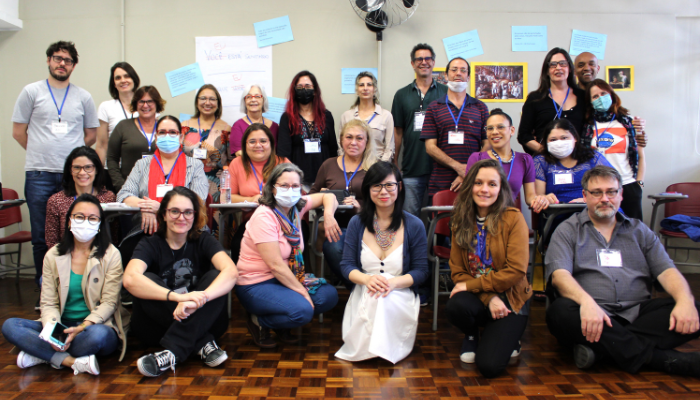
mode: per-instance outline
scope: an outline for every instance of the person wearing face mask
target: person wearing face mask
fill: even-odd
[[[285,343],[298,343],[299,339],[289,331],[309,323],[315,315],[329,311],[337,304],[338,294],[334,287],[306,273],[303,259],[304,239],[301,229],[301,220],[306,212],[313,208],[324,207],[324,220],[326,237],[333,242],[339,240],[341,231],[334,217],[338,204],[335,195],[319,193],[302,196],[303,171],[293,164],[283,163],[274,168],[263,188],[263,194],[258,200],[259,205],[250,219],[242,241],[238,266],[239,278],[234,290],[247,315],[247,327],[254,343],[263,348],[273,348],[278,344],[270,335],[271,328],[277,332],[277,339]]]
[[[167,115],[160,118],[154,127],[156,152],[137,161],[122,188],[117,195],[117,201],[132,207],[139,207],[141,220],[138,226],[145,234],[150,235],[156,231],[158,227],[156,217],[162,198],[176,186],[184,186],[194,191],[204,201],[207,196],[209,188],[208,181],[205,175],[202,162],[184,154],[182,147],[183,134],[179,120],[173,116]]]
[[[595,79],[588,86],[586,90],[586,126],[582,135],[582,142],[584,146],[590,146],[605,156],[608,161],[619,171],[622,177],[623,197],[621,208],[625,215],[634,218],[643,219],[642,204],[642,196],[646,166],[644,148],[637,143],[637,136],[633,121],[627,109],[622,107],[620,99],[610,85],[603,80]]]
[[[484,127],[489,115],[488,108],[483,102],[472,97],[466,93],[469,82],[469,63],[460,56],[451,60],[447,65],[448,91],[445,97],[439,98],[428,106],[420,139],[424,141],[427,153],[432,157],[434,161],[428,187],[428,193],[431,197],[440,190],[458,190],[466,174],[468,159],[472,153],[479,152],[482,147],[486,146],[486,134]]]
[[[326,108],[321,96],[321,90],[315,76],[310,72],[305,70],[298,73],[293,79],[288,91],[286,108],[280,119],[277,150],[279,156],[288,158],[304,172],[304,185],[311,186],[315,180],[317,172],[325,160],[338,155],[338,144],[335,129],[333,116]]]
[[[275,122],[264,117],[263,113],[267,112],[269,108],[268,99],[264,88],[258,84],[254,84],[247,87],[242,91],[240,110],[245,116],[234,123],[231,129],[229,144],[231,155],[238,157],[242,155],[244,145],[242,141],[244,134],[249,126],[255,123],[262,124],[269,128],[276,146],[277,141],[279,125]]]
[[[75,375],[85,372],[94,375],[99,375],[100,371],[97,358],[112,354],[121,347],[119,362],[123,360],[126,350],[126,334],[130,320],[129,313],[122,307],[119,294],[122,283],[122,263],[119,251],[111,244],[104,213],[98,199],[92,195],[84,192],[71,204],[66,214],[67,228],[59,244],[50,249],[43,261],[43,277],[41,295],[41,317],[39,321],[11,318],[2,325],[2,336],[20,350],[17,360],[18,368],[27,368],[41,364],[49,364],[58,369],[65,367],[72,368]],[[60,323],[68,327],[64,331],[67,335],[62,349],[38,337],[46,325]]]

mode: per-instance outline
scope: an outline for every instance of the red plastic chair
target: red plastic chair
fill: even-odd
[[[20,207],[13,207],[0,211],[0,228],[4,228],[16,223],[18,224],[19,231],[11,235],[0,238],[0,245],[13,244],[18,244],[18,250],[16,251],[6,252],[0,253],[0,255],[8,255],[17,254],[18,258],[17,263],[15,268],[8,268],[3,271],[17,271],[17,283],[19,280],[19,271],[23,269],[33,269],[34,266],[21,267],[21,259],[22,243],[29,242],[31,241],[31,232],[21,230],[21,224],[22,220]],[[19,198],[17,193],[15,190],[7,188],[2,188],[3,200],[15,200]]]
[[[665,204],[664,215],[665,218],[680,214],[695,217],[700,217],[700,182],[689,182],[687,183],[679,183],[673,184],[667,187],[666,192],[671,193],[675,192],[684,194],[689,197],[683,200],[657,201],[653,206],[654,209],[651,228],[654,229],[656,210],[661,204]],[[676,232],[664,229],[660,229],[659,234],[667,251],[670,249],[679,250],[686,250],[688,257],[682,262],[673,261],[677,265],[700,266],[700,263],[694,263],[688,262],[691,250],[700,250],[700,247],[672,246],[668,245],[669,239],[673,238],[688,239],[688,236],[682,232]],[[648,197],[655,198],[653,195]]]

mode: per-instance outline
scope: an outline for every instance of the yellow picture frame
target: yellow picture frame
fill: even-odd
[[[634,91],[634,66],[630,65],[624,66],[606,66],[605,77],[606,82],[616,91]],[[623,82],[626,77],[627,83]],[[624,74],[621,77],[620,73]]]
[[[501,102],[505,103],[516,102],[524,102],[528,93],[528,67],[527,63],[502,62],[471,62],[470,81],[470,95],[484,102]],[[491,67],[506,67],[501,70],[500,68],[488,68]]]

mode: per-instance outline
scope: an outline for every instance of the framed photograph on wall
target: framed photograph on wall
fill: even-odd
[[[606,81],[611,87],[617,91],[634,91],[634,66],[629,65],[627,66],[606,66]]]
[[[470,79],[471,83],[471,96],[485,102],[524,102],[528,92],[528,86],[527,63],[472,62],[471,65]]]

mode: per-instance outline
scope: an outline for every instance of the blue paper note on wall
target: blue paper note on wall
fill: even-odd
[[[462,57],[466,59],[483,54],[483,49],[476,29],[471,31],[463,33],[443,39],[443,43],[447,54],[448,61],[456,57]]]
[[[204,83],[203,77],[198,62],[169,72],[168,71],[165,75],[171,93],[171,97],[175,97],[193,90],[199,89]]]
[[[352,94],[356,93],[355,88],[355,80],[358,74],[365,71],[370,72],[377,78],[378,72],[377,68],[342,68],[341,77],[341,94]]]
[[[259,48],[286,42],[294,40],[293,35],[288,15],[287,16],[277,18],[260,22],[254,23],[254,27],[257,40],[257,44]]]
[[[281,116],[284,113],[287,101],[286,99],[272,97],[268,97],[268,103],[269,107],[267,112],[263,113],[263,116],[278,123],[279,124]]]
[[[595,55],[600,60],[604,60],[607,36],[606,34],[602,34],[577,30],[573,30],[571,40],[570,49],[569,53],[573,56],[577,55],[583,52],[589,52]]]
[[[192,115],[183,113],[180,113],[179,115],[179,119],[182,123],[183,122],[192,118]]]
[[[548,51],[547,40],[547,26],[512,26],[512,52],[521,51]]]

